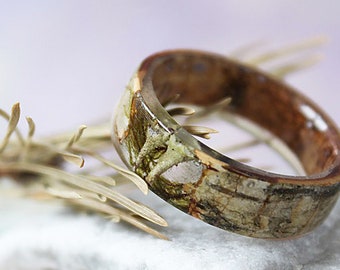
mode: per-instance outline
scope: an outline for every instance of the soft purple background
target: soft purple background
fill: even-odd
[[[271,44],[280,45],[320,35],[328,36],[330,42],[322,51],[325,56],[324,61],[310,71],[294,76],[291,80],[293,84],[313,98],[337,120],[338,108],[340,78],[338,74],[340,54],[340,21],[339,16],[340,4],[337,0],[321,1],[266,0],[256,1],[133,1],[17,1],[0,1],[0,74],[1,108],[7,108],[16,101],[20,101],[24,111],[35,119],[40,130],[54,131],[62,128],[71,127],[104,116],[110,115],[117,100],[132,73],[140,62],[148,55],[160,50],[178,48],[194,48],[226,53],[240,46],[254,41],[263,40]]]
[[[104,118],[110,119],[115,105],[131,75],[143,58],[152,53],[163,49],[186,48],[202,49],[226,54],[239,46],[260,40],[277,46],[320,35],[328,37],[330,41],[321,51],[326,57],[321,63],[309,70],[289,77],[289,82],[316,101],[339,123],[340,77],[340,2],[335,0],[278,0],[238,1],[234,0],[216,1],[103,1],[14,1],[0,1],[0,107],[7,110],[16,100],[21,102],[23,113],[35,119],[38,136],[77,127],[81,124],[88,124]],[[127,235],[125,226],[107,224],[106,220],[65,213],[57,207],[44,206],[26,201],[18,202],[0,198],[0,269],[9,269],[52,269],[164,269],[175,268],[190,269],[193,265],[198,269],[246,269],[339,269],[340,261],[340,207],[339,203],[326,223],[313,234],[296,241],[278,242],[266,242],[242,238],[210,227],[180,213],[154,198],[150,200],[170,222],[170,228],[163,231],[172,238],[173,242],[163,242],[135,231]]]

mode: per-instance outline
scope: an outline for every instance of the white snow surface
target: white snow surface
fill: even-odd
[[[281,241],[270,241],[239,236],[213,227],[191,217],[177,210],[153,195],[149,195],[147,202],[155,208],[169,221],[169,227],[161,230],[172,240],[168,241],[157,239],[123,223],[115,224],[104,218],[94,215],[81,214],[56,203],[43,203],[25,199],[11,199],[3,196],[0,200],[0,212],[1,216],[0,233],[0,269],[18,269],[22,270],[35,269],[91,269],[95,270],[126,269],[257,269],[339,269],[340,253],[340,202],[335,208],[324,224],[308,235],[298,239]]]

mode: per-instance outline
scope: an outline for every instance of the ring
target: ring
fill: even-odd
[[[154,54],[144,60],[131,80],[119,104],[114,118],[112,138],[119,154],[128,167],[144,179],[152,191],[169,203],[181,210],[205,222],[228,231],[251,237],[271,239],[281,239],[298,237],[311,231],[323,222],[330,212],[337,200],[340,188],[340,139],[339,132],[335,124],[316,104],[300,93],[283,83],[255,69],[217,54],[188,50],[175,50]],[[269,172],[244,164],[221,154],[197,140],[166,111],[163,105],[175,96],[179,96],[175,102],[200,106],[212,105],[230,96],[232,101],[226,110],[231,114],[247,120],[276,137],[293,152],[305,171],[304,176],[292,176]]]

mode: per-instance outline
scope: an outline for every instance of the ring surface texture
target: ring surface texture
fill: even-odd
[[[127,166],[143,178],[153,192],[179,209],[211,225],[233,232],[252,237],[275,239],[291,238],[308,233],[323,222],[330,212],[337,200],[340,188],[340,137],[337,127],[321,109],[306,97],[283,83],[250,67],[216,54],[189,50],[177,50],[163,52],[153,55],[144,60],[130,82],[118,106],[114,121],[113,140],[118,151]],[[297,157],[306,172],[306,176],[288,176],[264,171],[238,162],[213,150],[197,140],[173,119],[162,105],[178,94],[178,103],[206,106],[212,105],[228,97],[233,98],[226,111],[247,119],[280,139]]]

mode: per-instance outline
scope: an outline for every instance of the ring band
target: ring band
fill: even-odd
[[[146,181],[153,192],[179,209],[209,224],[232,232],[252,237],[274,239],[292,238],[308,233],[323,222],[330,212],[338,197],[340,188],[340,137],[337,127],[329,117],[310,100],[290,87],[255,69],[216,54],[189,50],[178,50],[159,53],[151,56],[144,60],[130,82],[118,106],[114,121],[113,139],[118,152],[126,164]],[[232,100],[227,110],[231,113],[247,119],[279,138],[297,157],[306,172],[306,176],[290,176],[267,172],[238,162],[213,150],[197,140],[171,117],[161,104],[165,102],[175,95],[179,95],[177,102],[202,106],[209,106],[229,96]]]

